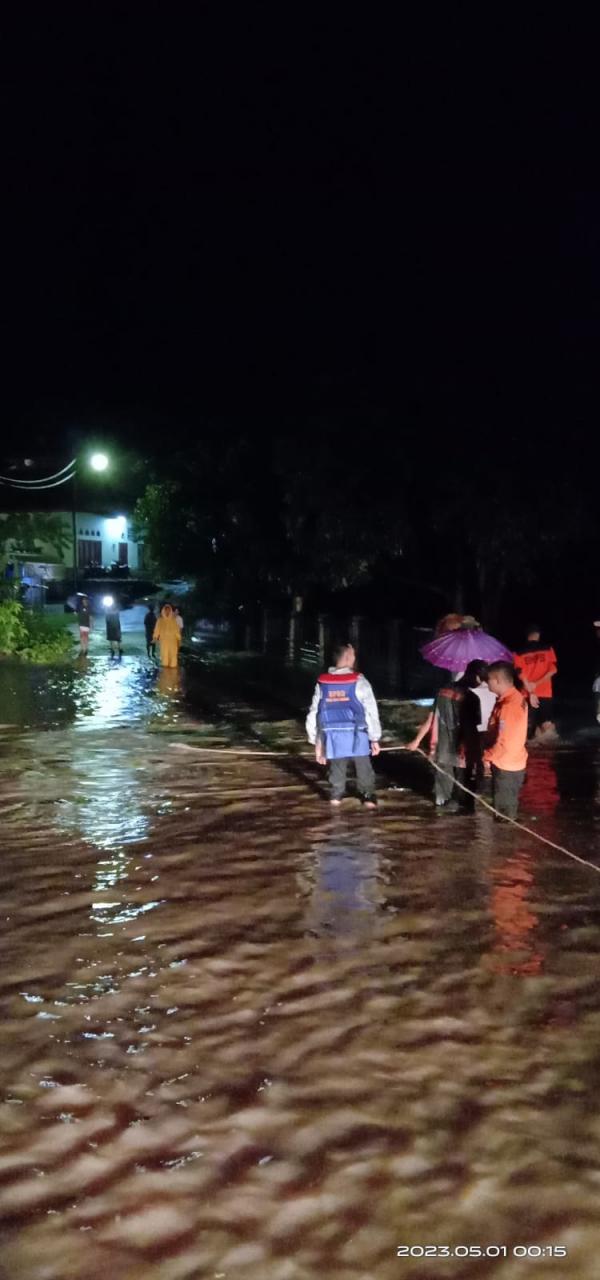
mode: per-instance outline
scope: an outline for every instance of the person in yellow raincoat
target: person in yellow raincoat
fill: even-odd
[[[174,668],[178,666],[178,659],[181,635],[172,606],[166,603],[162,608],[153,633],[153,642],[159,642],[161,667]]]

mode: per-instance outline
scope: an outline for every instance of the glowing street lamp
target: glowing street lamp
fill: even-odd
[[[107,470],[110,464],[107,455],[101,452],[95,452],[90,456],[89,463],[92,469],[97,472],[103,472]]]
[[[72,513],[73,557],[73,574],[74,590],[77,590],[78,560],[78,548],[76,522],[77,524],[76,509],[77,481],[79,468],[75,460],[71,477],[72,481]],[[86,457],[85,462],[90,469],[99,474],[108,470],[110,466],[110,459],[104,452],[96,451]]]

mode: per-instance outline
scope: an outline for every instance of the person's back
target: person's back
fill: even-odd
[[[113,608],[107,612],[106,619],[106,635],[109,642],[119,642],[121,639],[121,630],[120,617],[118,611]]]
[[[144,618],[144,625],[147,643],[151,643],[157,619],[153,608],[150,607]]]
[[[553,712],[553,678],[557,671],[557,658],[553,647],[543,640],[540,627],[535,624],[528,628],[526,642],[521,652],[513,655],[515,668],[519,674],[527,694],[530,708],[529,715],[529,730],[530,736],[538,726],[545,730],[553,728],[552,718]]]
[[[319,677],[306,721],[308,740],[315,745],[315,756],[319,764],[329,763],[329,778],[331,786],[331,804],[340,805],[344,793],[348,762],[354,760],[358,787],[366,807],[375,807],[375,777],[369,757],[378,755],[381,728],[376,700],[370,682],[354,670],[356,657],[353,645],[346,643],[338,646],[334,654],[334,665]]]

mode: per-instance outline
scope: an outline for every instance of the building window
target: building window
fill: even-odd
[[[89,539],[78,539],[78,565],[80,569],[95,567],[100,567],[102,563],[101,546],[101,542]]]
[[[128,542],[121,542],[118,547],[118,561],[119,565],[124,566],[128,566]]]

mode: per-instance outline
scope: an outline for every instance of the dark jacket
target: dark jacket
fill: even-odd
[[[106,618],[106,634],[108,642],[117,642],[121,640],[121,627],[119,614],[116,611],[107,613]]]

